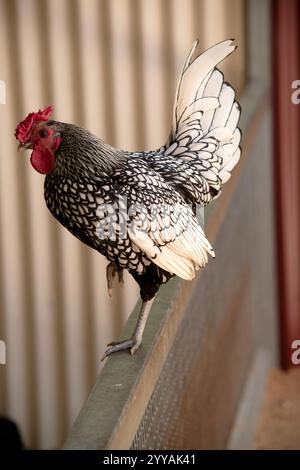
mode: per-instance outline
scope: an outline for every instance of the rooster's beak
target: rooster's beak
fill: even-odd
[[[28,142],[29,143],[19,143],[17,150],[18,152],[23,151],[27,149],[32,149],[34,148],[32,143]]]

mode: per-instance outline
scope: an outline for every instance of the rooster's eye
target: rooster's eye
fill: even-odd
[[[39,132],[39,136],[42,138],[44,138],[48,137],[48,131],[44,129],[41,129]]]

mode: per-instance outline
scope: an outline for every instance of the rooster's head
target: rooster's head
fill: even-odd
[[[42,174],[47,174],[53,171],[55,164],[55,153],[61,143],[62,139],[60,132],[58,130],[54,121],[48,121],[53,111],[53,106],[49,106],[41,110],[28,114],[26,118],[18,124],[15,133],[16,138],[19,142],[18,150],[25,149],[32,149],[33,151],[31,155],[31,163],[35,170]]]

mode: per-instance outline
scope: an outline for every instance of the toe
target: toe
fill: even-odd
[[[135,345],[134,341],[130,338],[130,339],[119,342],[112,342],[107,345],[108,346],[104,354],[101,359],[102,362],[106,357],[107,357],[113,353],[120,351],[126,350],[130,349],[130,350],[134,348],[136,346]]]

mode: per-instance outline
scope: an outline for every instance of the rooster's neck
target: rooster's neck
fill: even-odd
[[[73,178],[82,178],[97,179],[111,175],[115,171],[122,166],[128,157],[126,152],[116,149],[105,143],[99,138],[86,130],[74,125],[61,123],[56,123],[62,135],[62,142],[55,155],[56,159],[54,172],[58,175]]]

